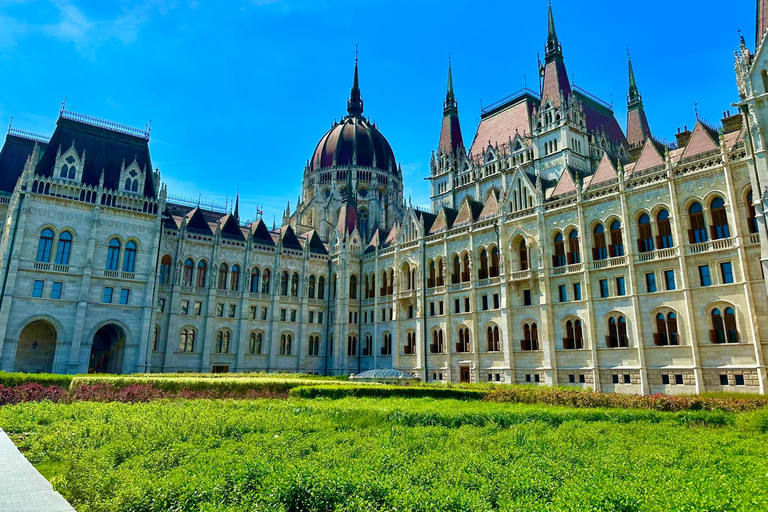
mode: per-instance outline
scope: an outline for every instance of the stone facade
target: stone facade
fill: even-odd
[[[768,312],[764,274],[768,253],[764,216],[768,178],[762,126],[768,126],[768,60],[761,44],[753,56],[743,43],[735,57],[741,114],[726,114],[717,128],[698,118],[692,130],[679,131],[675,144],[665,144],[652,136],[631,65],[626,138],[609,105],[570,85],[550,9],[542,90],[520,92],[483,110],[471,148],[464,148],[450,71],[440,141],[430,166],[431,212],[415,208],[402,201],[402,178],[388,143],[364,117],[356,70],[347,116],[324,136],[303,172],[303,194],[294,210],[286,209],[281,229],[269,229],[262,221],[241,224],[236,206],[232,213],[168,201],[158,173],[142,163],[112,157],[96,183],[86,149],[54,147],[65,127],[88,135],[96,123],[63,113],[51,140],[12,131],[0,156],[0,172],[15,176],[0,202],[3,221],[0,321],[0,369],[69,372],[274,371],[347,374],[374,368],[395,368],[427,380],[569,385],[612,392],[687,393],[719,390],[765,392]],[[141,138],[117,126],[100,127],[119,144],[141,145]],[[66,264],[57,263],[63,232],[73,236]],[[134,265],[124,265],[129,242],[135,243]],[[346,126],[356,134],[344,150]],[[60,283],[61,298],[54,298],[54,283]],[[46,228],[53,238],[46,253]],[[359,146],[368,139],[374,152]]]

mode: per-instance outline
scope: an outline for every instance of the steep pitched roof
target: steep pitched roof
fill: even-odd
[[[532,96],[524,95],[509,103],[482,116],[470,149],[472,155],[479,156],[488,145],[494,146],[504,144],[514,139],[516,134],[531,134],[531,113],[537,102]]]
[[[293,230],[290,226],[284,226],[279,230],[280,238],[281,238],[283,247],[298,250],[302,250],[303,248],[298,238]]]
[[[419,210],[415,210],[416,216],[423,222],[424,226],[424,232],[429,234],[430,229],[435,221],[437,215]]]
[[[140,192],[149,197],[156,197],[153,179],[153,170],[147,139],[65,118],[60,116],[50,141],[36,169],[36,173],[43,176],[52,176],[58,150],[65,152],[72,146],[73,140],[78,154],[86,153],[82,177],[82,183],[97,187],[103,170],[104,172],[104,186],[108,189],[119,190],[122,165],[129,166],[135,159],[140,169],[145,170],[145,180]]]
[[[587,186],[591,187],[606,183],[616,179],[618,177],[615,166],[606,153],[604,153],[599,165],[594,175],[590,177]]]
[[[269,231],[264,222],[260,219],[252,224],[251,227],[253,234],[253,239],[254,243],[258,243],[264,245],[271,246],[275,245],[274,241]]]
[[[0,152],[0,191],[12,192],[18,179],[22,173],[27,160],[32,153],[36,142],[39,146],[40,156],[44,154],[47,144],[27,138],[8,134],[6,137],[5,142]]]
[[[346,203],[341,206],[337,223],[337,231],[343,235],[351,233],[356,229],[358,217],[357,216],[357,209],[353,203]]]
[[[211,236],[213,235],[213,233],[208,222],[205,218],[200,208],[192,208],[185,216],[188,231],[192,231]]]
[[[591,132],[595,132],[600,130],[604,131],[611,142],[619,144],[626,143],[626,139],[622,130],[611,109],[576,89],[573,94],[581,101],[586,119],[587,130]]]
[[[437,214],[437,216],[432,224],[432,227],[429,231],[429,235],[450,229],[459,212],[456,210],[443,206]]]
[[[552,198],[560,196],[574,192],[577,190],[576,185],[570,173],[569,169],[565,168],[563,171],[560,178],[550,196]]]
[[[696,125],[687,144],[681,158],[685,158],[698,155],[712,150],[717,149],[717,145],[710,130],[704,124],[699,121]]]
[[[327,249],[318,235],[316,230],[311,230],[308,232],[303,234],[302,237],[303,239],[308,241],[310,248],[310,253],[321,254],[328,254]]]
[[[230,238],[238,240],[246,240],[238,224],[235,215],[229,214],[223,217],[219,220],[219,224],[221,227],[221,232],[223,237]]]
[[[461,226],[475,221],[481,213],[483,209],[484,204],[466,197],[462,202],[457,215],[452,226]]]
[[[490,218],[496,216],[499,212],[499,206],[497,198],[496,191],[492,190],[489,194],[487,194],[483,209],[479,215],[478,219],[483,219]]]
[[[639,158],[629,174],[637,173],[664,164],[664,160],[653,141],[649,138],[645,144]]]
[[[388,246],[393,244],[395,243],[397,239],[398,229],[396,225],[392,227],[392,228],[388,234],[385,241],[384,246]]]

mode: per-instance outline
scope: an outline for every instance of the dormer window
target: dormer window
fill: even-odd
[[[139,193],[143,192],[143,184],[145,180],[146,173],[146,169],[141,169],[139,166],[136,158],[134,158],[133,162],[126,167],[124,160],[121,170],[120,181],[123,191],[133,193]]]
[[[128,173],[128,178],[126,178],[124,187],[126,191],[137,192],[138,190],[138,174],[134,169]]]
[[[63,179],[77,181],[81,181],[85,158],[85,152],[81,155],[77,154],[74,141],[68,150],[62,152],[61,145],[58,149],[54,166],[55,172],[54,176]]]

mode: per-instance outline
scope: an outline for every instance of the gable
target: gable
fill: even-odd
[[[717,149],[717,144],[716,144],[703,124],[699,121],[696,125],[687,145],[682,155],[682,159],[694,156]]]
[[[618,178],[614,165],[606,153],[604,153],[601,161],[594,175],[593,175],[589,184],[590,187],[609,182]]]
[[[268,229],[261,219],[250,226],[253,232],[253,239],[254,243],[258,243],[270,246],[275,246],[274,241]]]
[[[195,208],[186,215],[187,226],[186,226],[187,230],[213,236],[212,231],[200,208]]]
[[[651,139],[648,139],[635,165],[632,169],[632,173],[636,173],[664,164],[664,160]]]
[[[221,232],[223,237],[241,240],[245,239],[239,226],[234,215],[229,214],[231,215],[227,215],[220,220]]]
[[[302,246],[293,229],[289,226],[284,226],[280,231],[281,238],[283,247],[292,249],[303,250]]]
[[[576,185],[568,169],[564,169],[561,176],[550,197],[555,197],[564,195],[576,192]]]
[[[480,219],[490,218],[496,216],[499,212],[499,206],[495,190],[492,190],[487,194],[484,206],[478,217]]]

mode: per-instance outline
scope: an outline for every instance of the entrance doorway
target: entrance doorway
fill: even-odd
[[[94,336],[89,363],[88,373],[120,373],[122,368],[123,351],[125,340],[125,334],[121,328],[113,324],[109,324],[99,329]]]
[[[51,324],[43,320],[36,320],[24,327],[20,334],[14,362],[13,371],[31,373],[50,373],[52,369],[56,339],[56,332]]]
[[[460,382],[465,383],[469,383],[470,381],[470,371],[469,366],[461,366],[459,367],[460,373]]]

